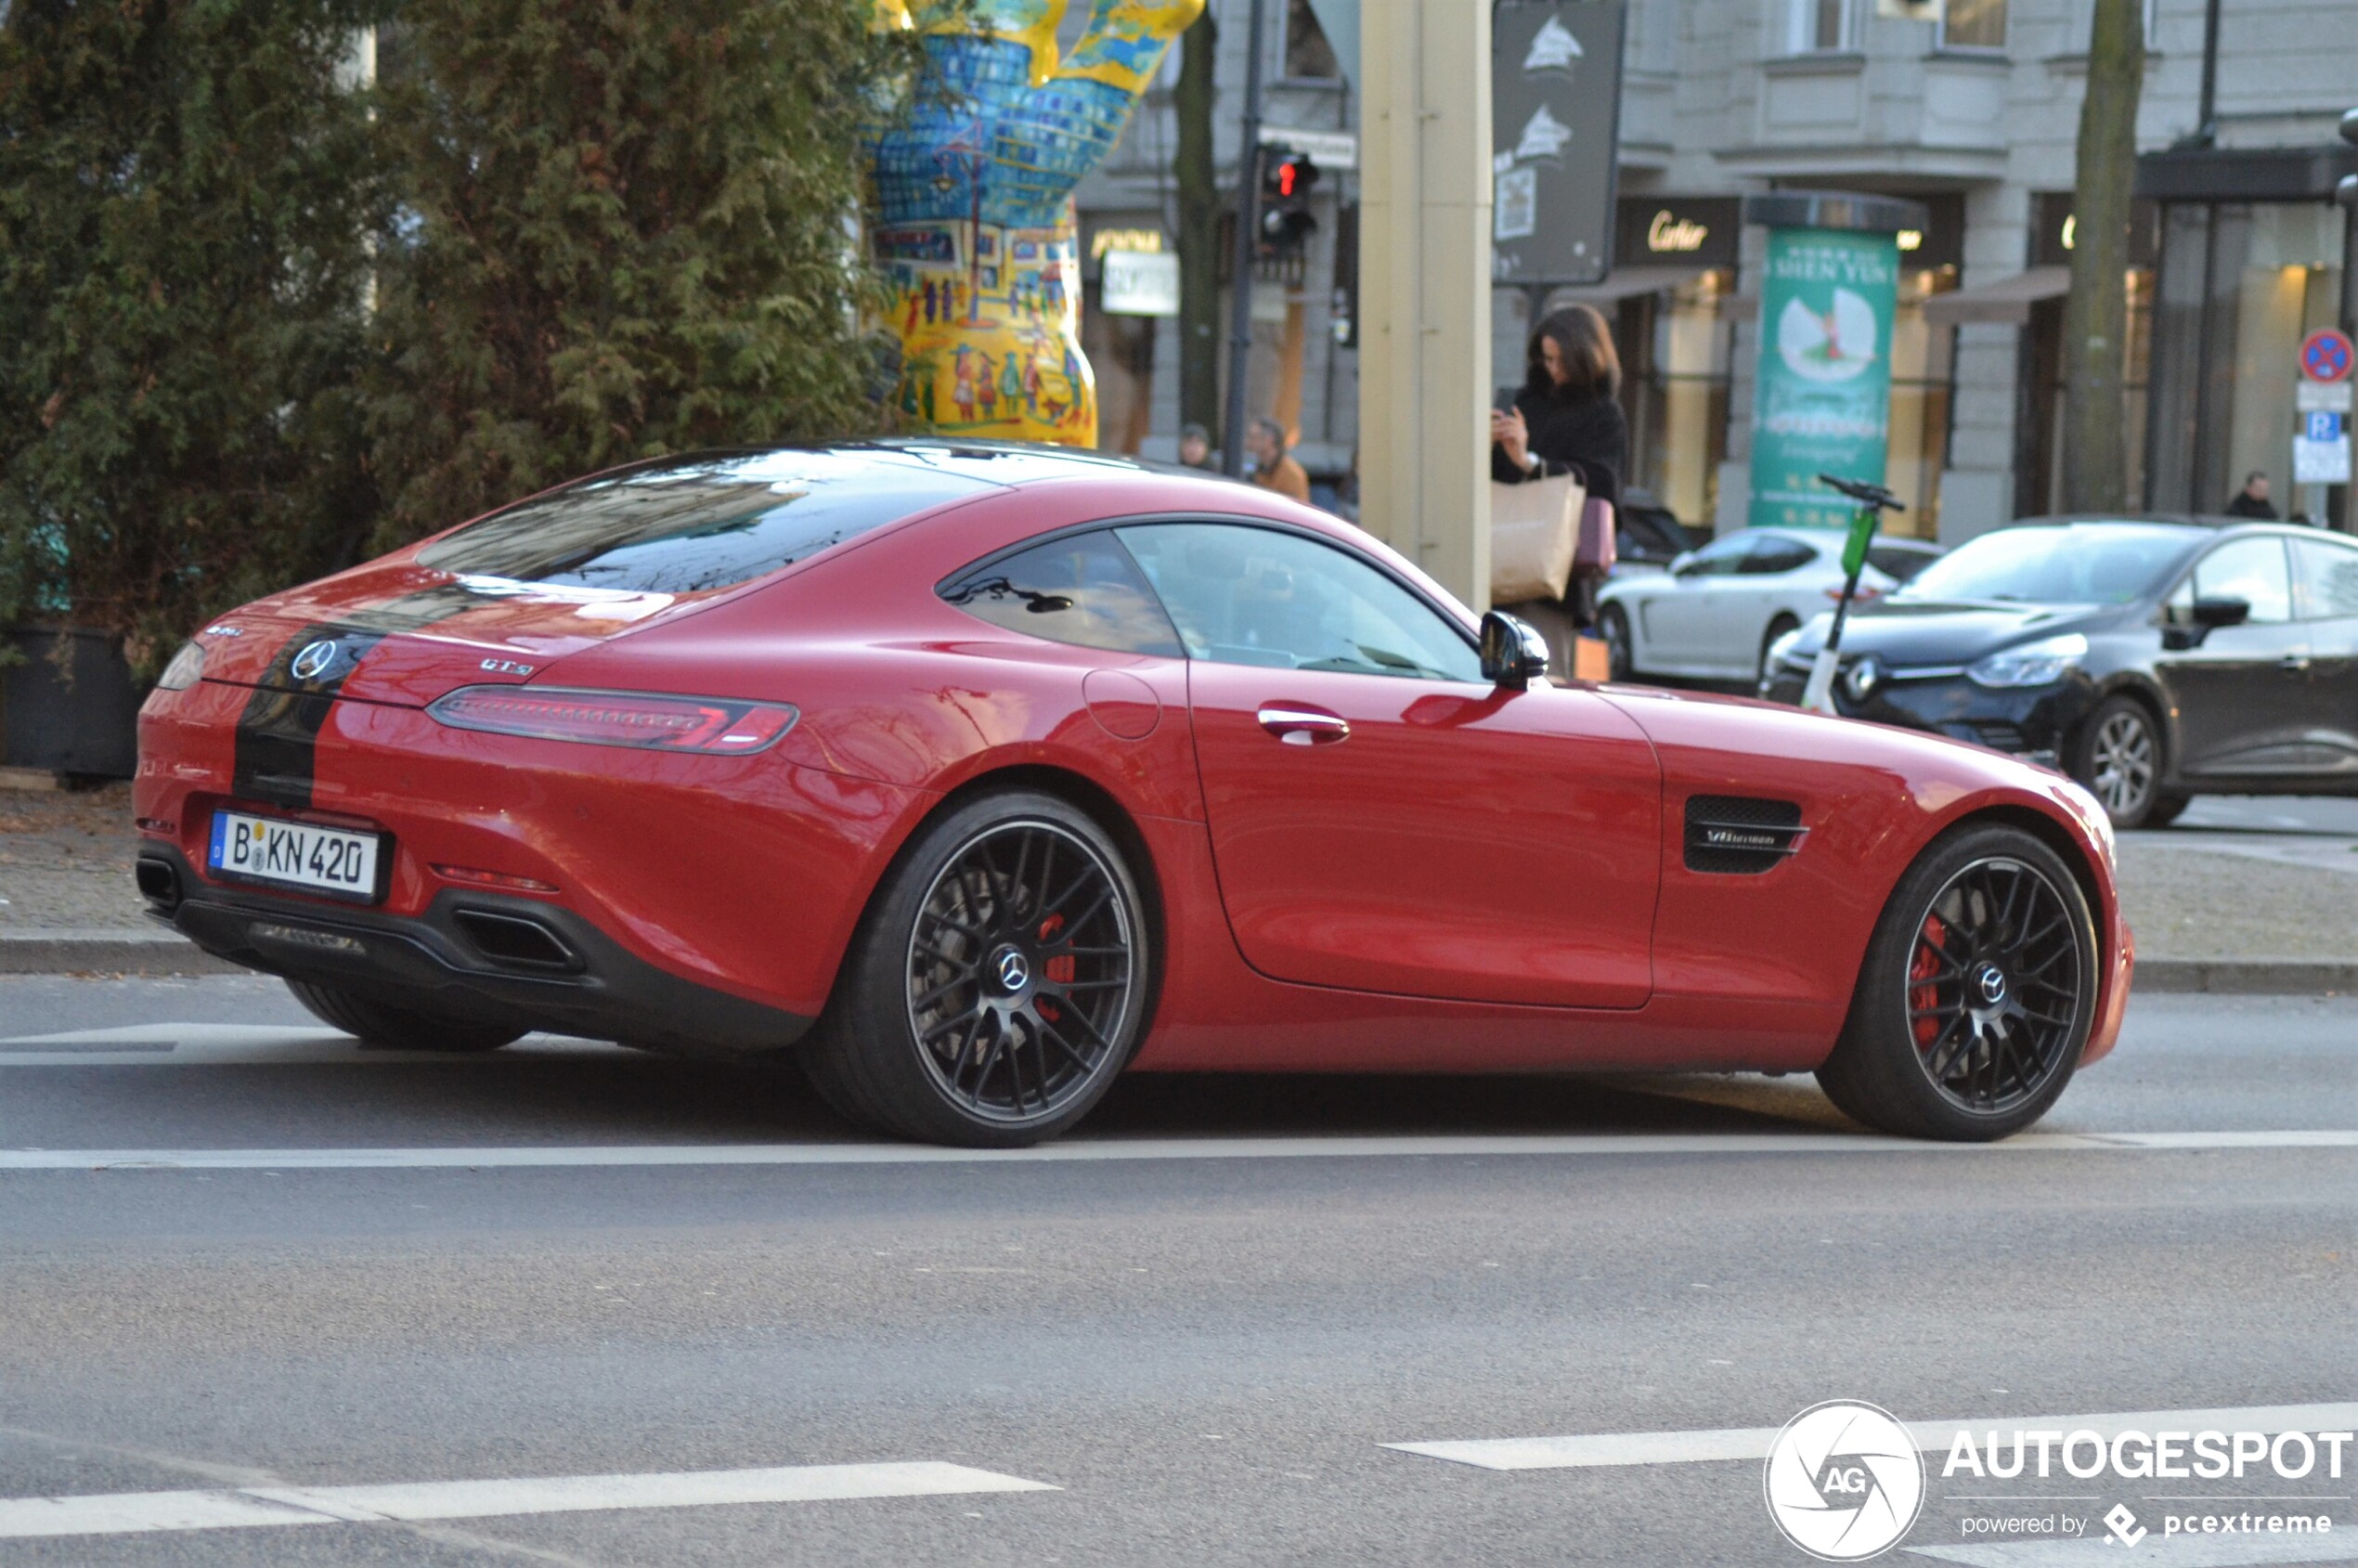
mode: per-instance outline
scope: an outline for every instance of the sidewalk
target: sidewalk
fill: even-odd
[[[2338,838],[2305,845],[2239,848],[2212,834],[2165,832],[2128,836],[2121,844],[2119,878],[2127,914],[2139,943],[2139,990],[2310,993],[2358,992],[2358,846]],[[86,793],[0,789],[0,973],[203,973],[230,971],[145,916],[129,875],[134,848],[127,784]]]

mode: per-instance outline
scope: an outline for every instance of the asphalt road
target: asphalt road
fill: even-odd
[[[357,1052],[260,981],[0,978],[0,1564],[194,1564],[1805,1563],[1768,1521],[1758,1458],[1704,1458],[1724,1429],[1773,1428],[1821,1399],[1860,1397],[1921,1421],[2327,1405],[2358,1402],[2358,1000],[2143,998],[2119,1051],[2068,1091],[2041,1136],[1986,1151],[1901,1146],[1848,1133],[1803,1080],[1132,1080],[1058,1158],[971,1160],[862,1143],[812,1105],[792,1078],[538,1038],[488,1059],[430,1060]],[[1906,1548],[1985,1564],[2358,1562],[2352,1479],[2213,1484],[2226,1510],[2288,1495],[2334,1522],[2330,1536],[2163,1539],[2154,1481],[1947,1482],[1935,1453],[1927,1505]],[[1653,1461],[1497,1470],[1384,1445],[1662,1432]],[[1964,1519],[2015,1513],[2095,1519],[2118,1501],[2157,1527],[2132,1555],[2095,1540],[1961,1544]],[[1628,1458],[1636,1445],[1546,1449]]]

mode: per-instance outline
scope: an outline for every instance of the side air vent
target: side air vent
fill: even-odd
[[[538,921],[525,917],[469,909],[453,912],[453,920],[478,950],[495,965],[511,969],[553,973],[575,972],[582,966],[578,956],[555,932]]]
[[[1685,866],[1692,872],[1725,875],[1757,875],[1769,871],[1798,849],[1808,830],[1801,824],[1800,806],[1789,801],[1730,796],[1697,796],[1688,798],[1685,816]]]

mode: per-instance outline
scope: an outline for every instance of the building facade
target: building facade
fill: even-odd
[[[1874,0],[1627,0],[1614,271],[1590,289],[1495,293],[1493,357],[1498,381],[1518,380],[1532,311],[1577,298],[1607,315],[1625,357],[1634,481],[1691,524],[1734,528],[1746,517],[1762,231],[1742,224],[1742,198],[1776,189],[1838,189],[1911,198],[1928,213],[1924,230],[1902,236],[1904,278],[1893,335],[1889,483],[1911,505],[1899,529],[1952,542],[2059,504],[2063,300],[2073,238],[2077,135],[2094,0],[1949,0],[1941,23],[1881,17]],[[2358,159],[2335,135],[2339,114],[2358,102],[2358,4],[2351,0],[2222,0],[2213,116],[2205,139],[2202,109],[2207,0],[2144,0],[2148,59],[2139,122],[2139,204],[2125,334],[2132,494],[2157,510],[2217,512],[2252,471],[2269,473],[2279,507],[2351,526],[2349,488],[2292,483],[2299,343],[2339,317],[2346,226],[2332,186]],[[1341,474],[1355,437],[1356,369],[1350,333],[1354,170],[1337,164],[1316,201],[1320,222],[1295,281],[1256,284],[1253,411],[1289,414],[1313,473]],[[1178,427],[1176,323],[1097,316],[1089,341],[1104,391],[1107,445],[1168,456]],[[1266,122],[1351,137],[1357,125],[1351,68],[1318,29],[1340,0],[1265,0]],[[1081,190],[1084,253],[1098,229],[1173,228],[1175,52],[1119,151]],[[1210,0],[1221,32],[1216,129],[1222,190],[1234,190],[1248,0]]]

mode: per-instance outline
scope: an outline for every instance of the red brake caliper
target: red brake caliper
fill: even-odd
[[[1043,966],[1044,978],[1053,984],[1071,984],[1076,977],[1076,956],[1068,952],[1047,957]],[[1066,923],[1060,913],[1048,915],[1040,927],[1039,940],[1043,944],[1053,940]]]
[[[1939,971],[1939,961],[1934,947],[1945,940],[1945,927],[1937,915],[1927,915],[1908,977],[1911,982],[1908,1004],[1911,1013],[1923,1013],[1937,1004],[1937,987],[1933,982]],[[1928,1050],[1938,1037],[1939,1018],[1927,1013],[1914,1018],[1911,1027],[1913,1037],[1920,1049]]]

